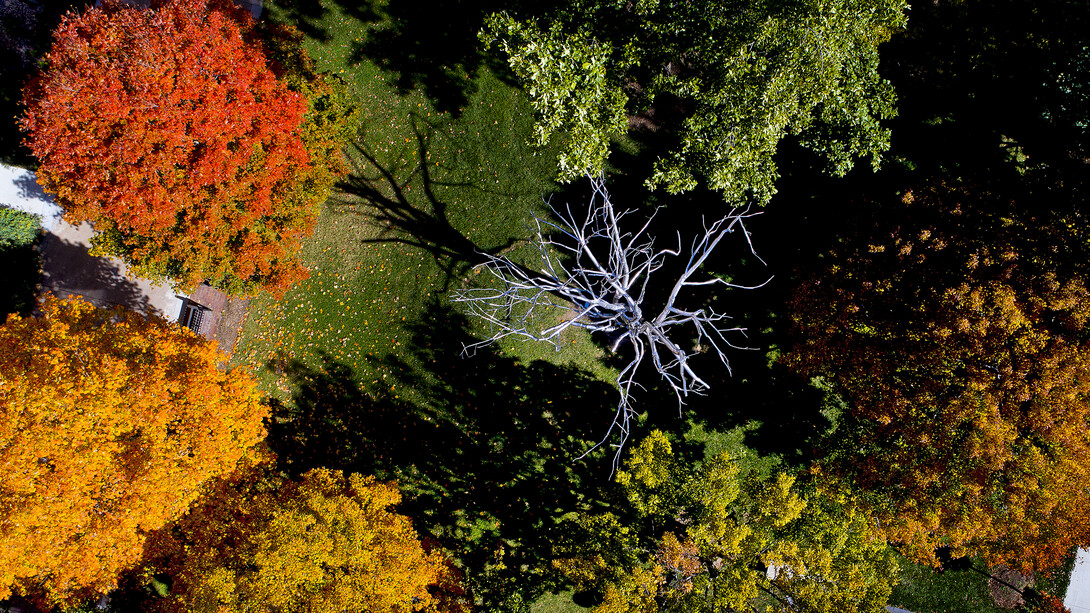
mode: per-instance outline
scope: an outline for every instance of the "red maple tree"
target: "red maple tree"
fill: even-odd
[[[319,172],[302,136],[308,109],[308,99],[270,71],[264,46],[249,15],[226,0],[161,0],[144,9],[112,1],[65,18],[55,32],[53,46],[45,57],[48,67],[25,91],[26,112],[20,123],[28,135],[25,142],[40,161],[38,180],[64,207],[69,221],[90,221],[100,233],[96,245],[101,252],[121,255],[146,276],[171,277],[187,287],[204,280],[237,293],[248,293],[260,286],[280,292],[307,274],[296,258],[301,239],[310,233],[324,192],[312,185]]]

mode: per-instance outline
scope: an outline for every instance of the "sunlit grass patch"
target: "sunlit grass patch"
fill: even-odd
[[[278,301],[264,295],[254,301],[235,354],[235,361],[261,367],[273,359],[298,360],[315,366],[320,354],[354,368],[361,383],[383,392],[402,393],[384,384],[391,374],[376,362],[390,353],[409,360],[407,325],[417,320],[427,304],[447,301],[450,291],[464,286],[473,275],[470,260],[474,249],[491,249],[511,245],[528,236],[532,213],[542,211],[544,197],[555,190],[555,151],[535,149],[528,144],[532,120],[524,95],[483,68],[474,78],[473,93],[459,117],[436,111],[431,101],[417,90],[402,96],[374,63],[352,60],[352,42],[380,24],[353,19],[332,2],[319,24],[326,30],[326,41],[308,40],[309,50],[323,67],[344,78],[362,111],[357,141],[348,149],[354,170],[342,193],[325,205],[315,233],[302,252],[312,276]],[[610,380],[610,371],[600,366],[601,350],[583,333],[565,337],[563,351],[527,343],[504,343],[501,349],[527,363],[538,358],[591,369]],[[291,390],[273,371],[263,375],[268,392],[284,400]],[[280,14],[274,5],[269,14]]]

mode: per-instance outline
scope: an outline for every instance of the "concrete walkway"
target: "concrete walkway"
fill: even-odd
[[[170,321],[177,321],[183,302],[169,285],[157,283],[131,275],[126,265],[119,258],[92,256],[89,252],[92,227],[85,223],[75,227],[61,219],[61,210],[38,185],[33,172],[0,164],[0,203],[39,216],[45,234],[41,242],[43,290],[48,290],[59,296],[76,294],[101,307],[122,306],[148,314],[154,314]]]
[[[260,19],[263,8],[263,0],[235,0],[235,3],[241,7],[249,11],[254,20]]]
[[[1090,549],[1079,549],[1064,601],[1064,605],[1074,613],[1090,613]]]

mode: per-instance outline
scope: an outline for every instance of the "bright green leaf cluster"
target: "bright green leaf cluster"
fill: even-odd
[[[613,82],[609,69],[611,50],[609,46],[580,34],[565,34],[557,23],[545,31],[530,23],[520,23],[507,14],[497,14],[488,19],[482,39],[487,45],[495,41],[487,32],[502,33],[499,44],[509,57],[510,64],[517,76],[528,84],[532,105],[540,120],[534,128],[534,142],[539,146],[546,146],[555,133],[567,134],[567,142],[559,157],[559,181],[569,181],[584,175],[589,170],[602,168],[608,155],[610,139],[624,133],[627,127],[625,111],[626,96]]]
[[[28,245],[36,239],[41,229],[40,220],[34,215],[17,210],[4,205],[0,205],[0,248],[18,247]]]
[[[634,449],[617,477],[635,512],[635,528],[623,527],[610,512],[597,521],[586,515],[577,522],[589,545],[581,557],[568,550],[562,566],[584,574],[596,567],[605,579],[604,600],[593,613],[640,613],[745,610],[838,612],[843,611],[882,612],[899,573],[893,554],[872,523],[847,496],[829,496],[806,491],[790,474],[749,469],[724,453],[692,466],[676,456],[665,434],[655,431]],[[595,584],[581,576],[571,578],[584,587]]]
[[[779,142],[788,134],[799,135],[801,143],[826,157],[834,174],[846,174],[858,157],[870,157],[876,167],[889,144],[889,131],[879,123],[895,114],[893,87],[878,75],[878,45],[906,23],[904,0],[814,0],[792,3],[715,0],[681,3],[646,0],[635,3],[581,0],[540,19],[537,15],[520,20],[505,14],[494,15],[485,25],[484,40],[499,40],[517,76],[526,83],[538,120],[536,139],[542,144],[558,132],[568,137],[561,161],[561,180],[602,169],[610,138],[626,131],[628,115],[644,113],[669,131],[675,142],[656,162],[648,184],[675,193],[694,189],[701,178],[733,202],[751,198],[764,204],[774,195],[777,170],[773,158]]]

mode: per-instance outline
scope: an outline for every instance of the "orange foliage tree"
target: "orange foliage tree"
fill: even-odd
[[[320,204],[332,187],[341,154],[315,126],[329,118],[309,95],[315,93],[285,72],[289,67],[267,60],[268,46],[249,15],[227,0],[160,0],[148,10],[109,0],[98,7],[67,16],[55,32],[53,46],[45,58],[48,67],[25,91],[26,112],[21,121],[28,147],[40,161],[38,181],[57,198],[71,221],[90,221],[100,233],[95,246],[102,252],[122,256],[146,276],[173,278],[188,287],[205,280],[234,293],[250,293],[261,287],[280,292],[307,275],[297,258],[302,239],[311,232]]]
[[[906,196],[919,217],[862,245],[840,251],[826,270],[803,285],[793,299],[793,320],[800,338],[785,360],[807,375],[825,377],[847,401],[834,444],[819,470],[870,493],[870,508],[881,520],[888,537],[917,559],[935,563],[935,548],[949,545],[956,555],[975,554],[1025,570],[1048,568],[1060,563],[1072,546],[1090,544],[1090,348],[1090,293],[1070,251],[1061,226],[1047,226],[1038,220],[1014,221],[1023,211],[1003,212],[1001,205],[988,197],[976,210],[958,205],[980,199],[963,188],[942,187]]]
[[[398,487],[366,477],[323,469],[312,470],[296,481],[285,481],[260,468],[219,481],[209,494],[170,530],[164,530],[154,538],[151,549],[161,571],[171,579],[171,595],[157,602],[161,610],[174,613],[219,613],[261,611],[305,611],[309,613],[352,611],[387,613],[434,610],[436,602],[428,589],[451,571],[438,552],[426,552],[408,518],[388,510],[400,502]]]
[[[114,587],[119,573],[139,561],[147,533],[180,516],[198,496],[201,485],[211,478],[231,471],[265,435],[262,420],[267,413],[251,376],[239,371],[227,372],[216,367],[225,358],[210,342],[174,325],[127,311],[98,309],[82,300],[45,300],[41,317],[23,318],[13,315],[0,330],[0,600],[16,590],[42,602],[65,601]]]

